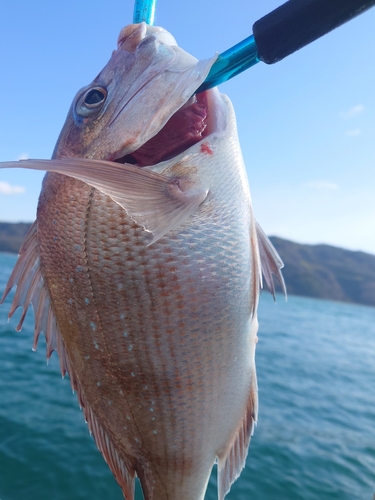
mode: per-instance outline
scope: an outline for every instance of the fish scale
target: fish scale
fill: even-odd
[[[11,311],[23,305],[23,319],[30,299],[36,309],[36,340],[41,330],[47,337],[47,354],[58,349],[62,373],[68,372],[88,424],[98,446],[128,500],[133,500],[135,474],[139,477],[146,500],[203,500],[212,466],[218,462],[218,495],[222,500],[244,466],[251,435],[257,418],[257,389],[254,357],[258,324],[256,315],[261,277],[261,259],[267,282],[273,291],[272,272],[280,278],[281,260],[253,218],[247,178],[237,135],[234,112],[229,100],[213,88],[201,98],[207,103],[206,135],[185,151],[164,162],[142,168],[107,160],[125,157],[161,130],[168,118],[187,102],[206,76],[214,60],[200,62],[180,50],[162,29],[139,24],[122,30],[119,47],[92,85],[101,103],[108,92],[103,128],[99,117],[87,118],[95,107],[82,110],[90,85],[77,94],[51,161],[32,160],[21,163],[27,168],[48,169],[41,192],[36,223],[27,237],[5,295],[16,283],[19,287]],[[152,123],[143,106],[139,89],[146,92],[151,111],[158,114]],[[131,88],[136,91],[124,105],[122,91],[129,94]],[[146,125],[143,131],[133,135],[139,121]],[[166,81],[172,93],[163,102]],[[85,158],[75,157],[80,147]]]
[[[229,438],[224,421],[242,418],[251,380],[250,367],[233,372],[232,381],[244,380],[240,407],[235,392],[228,395],[228,369],[241,354],[238,344],[238,330],[243,330],[236,317],[249,318],[250,305],[248,295],[250,270],[245,271],[237,253],[249,252],[249,241],[241,244],[238,240],[243,236],[232,219],[239,214],[233,208],[240,200],[228,204],[227,211],[217,211],[213,220],[207,223],[204,210],[181,229],[147,247],[148,234],[134,224],[124,211],[108,197],[74,180],[50,176],[45,182],[39,209],[38,235],[42,265],[59,325],[76,323],[79,310],[79,326],[63,334],[67,352],[72,361],[82,392],[109,435],[120,436],[126,449],[150,463],[166,462],[161,474],[171,486],[177,480],[180,461],[193,463],[204,472],[204,482],[218,452]],[[69,220],[76,238],[65,247],[57,266],[51,255],[51,229],[55,230],[57,241],[65,241],[65,230]],[[217,169],[219,184],[236,189],[228,169]],[[124,397],[137,430],[132,427],[123,412]],[[155,402],[154,412],[149,412],[149,400],[143,400],[145,384],[149,398]],[[200,457],[202,445],[210,456],[205,465]],[[61,206],[66,207],[63,221],[58,220],[56,213]],[[189,442],[189,455],[180,458],[180,450],[185,448]],[[216,414],[219,407],[223,417],[221,422]],[[65,308],[71,297],[74,301],[70,308]],[[211,200],[215,200],[216,192],[212,187]],[[212,226],[221,228],[219,236]],[[202,414],[207,416],[202,423]]]

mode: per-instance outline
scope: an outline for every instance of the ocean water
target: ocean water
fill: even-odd
[[[275,305],[269,295],[263,293],[259,310],[260,328],[257,349],[257,366],[260,404],[258,424],[251,443],[246,467],[226,498],[230,500],[372,500],[375,492],[375,308],[302,298],[290,296],[287,303],[279,296]],[[0,308],[0,500],[122,500],[122,494],[91,438],[67,378],[61,380],[56,352],[46,367],[44,343],[41,338],[36,354],[31,351],[33,330],[33,312],[29,312],[22,332],[15,332],[19,312],[8,325],[7,316],[10,300]],[[3,290],[16,258],[12,255],[0,254],[0,289]],[[216,500],[216,473],[214,469],[206,496],[207,500]],[[143,498],[138,488],[136,499]]]

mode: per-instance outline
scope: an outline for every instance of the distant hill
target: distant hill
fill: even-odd
[[[277,250],[285,265],[283,273],[288,293],[291,294],[375,306],[375,255],[368,254],[360,251],[351,251],[323,244],[317,245],[307,245],[295,243],[278,237],[269,237]]]
[[[0,222],[0,252],[6,252],[17,253],[20,247],[24,237],[31,225],[31,223],[12,223]]]
[[[307,245],[295,243],[278,237],[269,237],[279,253],[285,265],[283,273],[287,288],[288,294],[319,298],[375,306],[375,255],[367,254],[363,252],[347,250],[327,245]],[[15,224],[0,222],[0,252],[9,252],[18,253],[21,243],[31,224],[27,223],[19,223]]]

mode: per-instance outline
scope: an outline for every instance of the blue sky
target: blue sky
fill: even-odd
[[[236,110],[240,140],[247,168],[256,217],[267,233],[305,243],[324,243],[375,253],[375,91],[375,67],[374,60],[375,38],[375,8],[271,67],[261,63],[219,88],[230,97]],[[94,0],[52,2],[45,0],[17,1],[0,3],[0,66],[1,70],[0,161],[15,160],[22,157],[49,158],[73,98],[78,89],[92,81],[110,57],[120,29],[132,21],[133,1],[112,0],[105,3]],[[192,0],[186,1],[158,0],[155,24],[163,26],[172,33],[183,48],[199,58],[207,58],[230,47],[250,34],[255,21],[282,3],[274,0],[228,2],[216,0]],[[23,170],[0,170],[0,221],[30,221],[34,220],[42,173]]]

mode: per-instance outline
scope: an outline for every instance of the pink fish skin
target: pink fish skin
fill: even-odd
[[[128,500],[134,498],[134,477],[139,477],[146,500],[203,500],[213,464],[218,463],[218,495],[222,500],[243,468],[257,414],[257,388],[254,357],[258,325],[256,314],[262,270],[272,291],[272,272],[281,280],[281,260],[254,219],[246,174],[238,141],[234,113],[229,100],[213,89],[195,98],[190,98],[206,77],[215,58],[201,63],[178,47],[172,36],[162,29],[141,24],[128,26],[120,33],[118,49],[94,82],[77,93],[51,159],[3,163],[2,168],[20,167],[47,170],[39,201],[37,218],[23,244],[18,261],[3,296],[18,285],[10,314],[23,305],[19,329],[31,302],[35,312],[35,345],[42,330],[47,338],[47,356],[57,349],[63,374],[68,372],[94,439]]]

